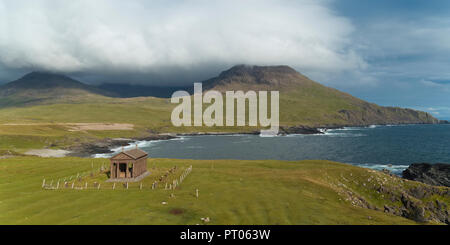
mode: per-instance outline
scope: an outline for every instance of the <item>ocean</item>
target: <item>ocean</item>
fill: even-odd
[[[149,153],[150,157],[157,158],[206,159],[232,159],[255,160],[260,159],[295,160],[318,159],[336,161],[380,170],[385,168],[398,175],[411,164],[419,162],[438,163],[436,162],[450,163],[450,125],[396,125],[360,127],[348,127],[341,129],[326,130],[325,134],[309,135],[292,135],[272,137],[261,137],[257,135],[230,135],[184,136],[176,139],[160,141],[143,141],[137,142],[140,148]],[[94,157],[108,157],[113,154],[98,154]],[[120,147],[111,150],[116,152],[121,151]]]

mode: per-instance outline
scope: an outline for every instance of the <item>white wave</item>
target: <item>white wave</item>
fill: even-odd
[[[170,141],[183,141],[188,139],[192,137],[190,136],[177,136],[176,138],[168,139]],[[167,140],[156,140],[152,142],[158,142],[165,141]]]
[[[402,172],[410,166],[408,165],[402,165],[384,164],[380,164],[362,163],[350,163],[353,165],[376,170],[381,170],[386,169],[397,175],[401,175]]]
[[[206,147],[202,146],[187,146],[184,148],[193,149],[202,149]]]
[[[334,129],[337,130],[349,131],[356,130],[362,130],[365,128],[357,127],[345,127],[341,129]]]
[[[147,148],[151,146],[152,145],[160,143],[168,140],[151,140],[149,141],[143,140],[141,141],[136,141],[132,142],[127,145],[122,147],[122,146],[115,147],[110,149],[113,153],[107,153],[95,154],[94,153],[93,158],[109,158],[118,153],[122,151],[122,148],[124,151],[133,149],[137,146],[136,145],[140,148]],[[168,139],[170,140],[183,142],[189,138],[187,136],[183,136],[181,137],[174,138],[172,139]]]
[[[332,134],[325,135],[325,136],[334,137],[362,137],[367,136],[367,135],[359,133],[354,134],[352,133],[336,133]]]
[[[258,135],[260,136],[258,137],[269,138],[276,137],[280,137],[282,136],[278,134],[266,133],[262,133]]]
[[[362,137],[367,136],[366,134],[358,133],[347,133],[339,132],[327,131],[323,133],[313,134],[291,134],[284,136],[287,137],[311,137],[315,136],[328,137]]]
[[[323,134],[317,134],[317,135],[333,137],[362,137],[367,135],[360,133],[342,132],[336,131],[338,132],[332,131],[328,131]]]
[[[388,125],[383,125],[387,127],[393,127],[400,126],[402,125],[394,124],[386,124]]]
[[[91,157],[96,158],[109,158],[115,153],[105,153],[101,154],[95,154]]]
[[[226,134],[222,135],[208,135],[211,136],[223,136],[230,137],[234,137],[238,136],[239,137],[248,136],[252,136],[254,135],[246,134]]]
[[[279,135],[259,135],[259,137],[264,138],[270,138],[279,137]]]
[[[307,135],[303,134],[288,134],[283,137],[304,137]]]
[[[356,127],[358,126],[350,127],[346,127],[333,129],[329,129],[326,131],[349,131],[360,130],[364,130],[376,128],[381,126],[383,125],[368,125],[370,126],[366,126]]]

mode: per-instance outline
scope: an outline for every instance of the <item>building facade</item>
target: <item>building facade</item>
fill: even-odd
[[[147,173],[147,160],[148,154],[145,152],[137,148],[137,145],[136,148],[131,150],[121,152],[117,154],[110,158],[110,180],[130,180],[135,179]]]

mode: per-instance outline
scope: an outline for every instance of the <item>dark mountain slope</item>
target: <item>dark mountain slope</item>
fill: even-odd
[[[58,74],[43,72],[32,72],[19,79],[0,86],[0,106],[7,106],[30,105],[46,103],[67,102],[81,101],[97,97],[110,96],[114,96],[114,93],[102,90],[99,88],[85,84],[66,76]]]
[[[116,83],[103,83],[103,84],[96,86],[100,89],[104,91],[108,91],[118,96],[123,98],[142,97],[147,97],[149,96],[161,98],[170,98],[175,91],[182,90],[192,92],[193,88],[192,86],[184,87],[162,87],[143,85],[126,84]]]

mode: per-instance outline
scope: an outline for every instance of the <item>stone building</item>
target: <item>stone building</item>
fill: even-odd
[[[140,180],[149,174],[147,170],[147,160],[148,154],[139,149],[136,144],[136,148],[131,150],[121,152],[117,154],[110,158],[110,177],[109,181],[129,182],[138,181]]]

